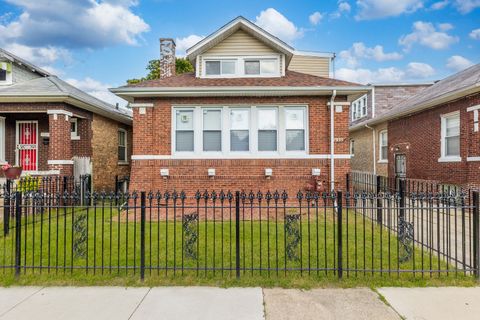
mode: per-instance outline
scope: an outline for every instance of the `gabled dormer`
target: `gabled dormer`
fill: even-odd
[[[332,54],[324,54],[301,52],[296,51],[289,45],[243,17],[238,17],[188,49],[186,58],[190,60],[195,67],[196,78],[239,78],[278,77],[285,76],[285,71],[290,70],[320,76],[328,77]]]
[[[284,42],[265,31],[243,17],[238,17],[216,31],[192,47],[187,50],[187,57],[195,67],[196,73],[196,77],[203,78],[268,77],[280,77],[285,75],[285,65],[289,62],[293,55],[294,49]]]
[[[34,65],[15,55],[0,48],[0,86],[7,86],[45,76],[50,76],[51,74],[44,70],[35,66]]]

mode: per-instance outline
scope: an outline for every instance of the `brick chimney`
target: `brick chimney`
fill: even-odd
[[[174,40],[171,38],[160,38],[160,77],[161,79],[176,75],[175,66],[175,49],[176,45]]]

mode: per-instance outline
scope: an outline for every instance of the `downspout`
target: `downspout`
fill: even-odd
[[[335,172],[334,161],[335,161],[334,157],[335,153],[334,138],[335,131],[334,130],[334,108],[335,110],[334,102],[336,95],[336,90],[333,90],[330,102],[330,173],[331,185],[330,189],[332,192],[335,188]]]
[[[371,93],[372,99],[371,97],[372,107],[372,118],[376,117],[375,116],[375,88],[376,87],[372,86]]]
[[[370,125],[365,124],[365,127],[371,130],[372,130],[372,137],[373,157],[373,172],[375,176],[377,174],[376,167],[376,132],[375,128],[368,126]]]

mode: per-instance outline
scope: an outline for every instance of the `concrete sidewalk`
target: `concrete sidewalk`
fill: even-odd
[[[125,319],[210,319],[246,319],[250,320],[317,319],[401,319],[399,314],[409,319],[477,319],[480,312],[480,288],[382,288],[378,291],[383,295],[391,306],[385,304],[377,293],[367,288],[345,289],[315,289],[311,290],[244,288],[174,287],[140,288],[100,287],[14,287],[0,289],[0,319]]]

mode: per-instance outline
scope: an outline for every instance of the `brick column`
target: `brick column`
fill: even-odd
[[[73,113],[63,110],[48,110],[49,118],[49,133],[48,166],[50,170],[59,170],[61,175],[73,175],[72,145],[71,144],[71,131],[70,118]]]

